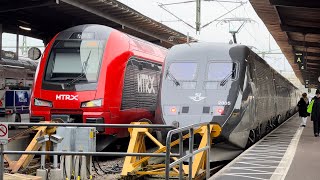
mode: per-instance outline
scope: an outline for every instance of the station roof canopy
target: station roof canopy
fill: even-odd
[[[16,34],[19,30],[19,34],[41,39],[46,43],[57,33],[70,27],[82,24],[100,24],[108,26],[159,45],[166,47],[170,47],[173,45],[187,42],[187,36],[172,29],[150,18],[115,0],[27,0],[0,0],[0,22],[3,28],[3,32],[14,33]],[[32,29],[30,31],[21,29],[25,27]]]
[[[320,1],[314,0],[250,0],[253,7],[259,16],[265,24],[285,55],[292,67],[296,75],[303,84],[308,84],[317,88],[319,84],[318,80],[320,67]],[[301,63],[295,63],[301,60]]]

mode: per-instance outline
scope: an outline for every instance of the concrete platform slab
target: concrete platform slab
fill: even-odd
[[[295,115],[268,135],[244,152],[236,158],[230,163],[209,179],[212,180],[252,180],[250,179],[267,180],[271,179],[274,180],[283,180],[286,176],[294,157],[303,129],[300,125],[300,118],[296,115]],[[300,179],[307,180],[305,178],[296,178]],[[287,180],[291,180],[289,176]],[[320,161],[320,155],[319,158]]]
[[[307,125],[304,129],[299,142],[293,161],[285,178],[285,180],[319,180],[320,178],[320,137],[314,137],[313,130],[313,123],[308,119]]]

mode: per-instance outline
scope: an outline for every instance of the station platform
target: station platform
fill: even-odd
[[[320,160],[320,137],[314,137],[313,130],[313,124],[308,118],[307,126],[304,128],[299,126],[301,121],[297,114],[296,114],[268,135],[244,152],[213,176],[209,180],[249,180],[253,179],[260,180],[319,180]]]

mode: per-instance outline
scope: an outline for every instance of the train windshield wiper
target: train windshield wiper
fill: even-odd
[[[88,61],[90,57],[91,53],[91,49],[86,60],[83,64],[81,74],[75,78],[67,84],[69,86],[73,84],[78,81],[86,75],[86,70],[88,65]]]
[[[236,70],[232,70],[220,83],[220,86],[225,86],[225,85],[228,81],[235,71]]]
[[[167,69],[166,76],[166,77],[169,76],[173,82],[174,82],[176,86],[180,86],[180,83],[179,82],[169,70],[170,69]]]

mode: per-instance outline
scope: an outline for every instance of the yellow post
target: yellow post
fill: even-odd
[[[200,134],[202,134],[202,138],[199,146],[198,149],[201,149],[207,146],[207,142],[208,138],[212,139],[213,137],[217,137],[219,136],[221,131],[221,127],[218,125],[214,124],[209,126],[211,127],[209,128],[211,137],[208,137],[207,132],[207,127],[205,126],[201,127],[202,130]],[[201,167],[209,168],[210,167],[205,167],[206,151],[204,151],[195,155],[195,157],[192,166],[192,178],[195,178]]]
[[[148,133],[148,129],[146,128],[129,128],[130,136],[130,140],[127,152],[130,153],[141,153],[145,152],[144,136],[147,131]],[[133,165],[137,158],[133,156],[126,156],[125,159],[121,175],[124,176],[128,175],[128,173],[133,171],[135,168]],[[145,122],[133,122],[135,123],[130,123],[133,124],[148,124]]]
[[[164,175],[165,173],[164,168],[164,164],[156,165],[147,165],[148,161],[151,157],[146,157],[140,158],[129,156],[128,155],[125,159],[121,175],[126,176],[132,173],[138,175]],[[129,128],[130,136],[130,140],[127,152],[130,153],[142,153],[146,152],[145,141],[145,137],[150,138],[159,148],[152,153],[158,153],[165,152],[166,147],[162,144],[148,132],[148,128]],[[221,126],[213,124],[215,125],[210,125],[209,132],[210,130],[210,137],[206,137],[208,136],[207,130],[207,126],[202,127],[195,130],[193,134],[198,134],[198,133],[202,135],[202,139],[198,148],[200,149],[206,147],[208,138],[212,139],[219,136],[221,131]],[[206,152],[205,150],[204,152],[198,153],[195,157],[192,165],[193,169],[192,176],[194,179],[198,174],[201,169],[205,169]],[[177,176],[179,175],[178,171],[176,167],[170,172],[170,176]],[[188,174],[188,166],[184,164],[183,168],[184,174]],[[171,147],[179,144],[179,139],[170,143]],[[190,138],[190,134],[183,135],[183,140]],[[135,122],[134,124],[148,124],[145,122]],[[147,169],[146,171],[141,171],[141,167]],[[171,158],[177,161],[177,158]]]
[[[25,151],[38,151],[41,146],[41,145],[37,143],[37,138],[45,134],[46,126],[43,126],[38,128],[38,131],[28,146]],[[26,167],[30,162],[34,156],[35,155],[22,155],[19,159],[12,167],[12,172],[14,173],[18,172],[18,170],[22,167]]]

